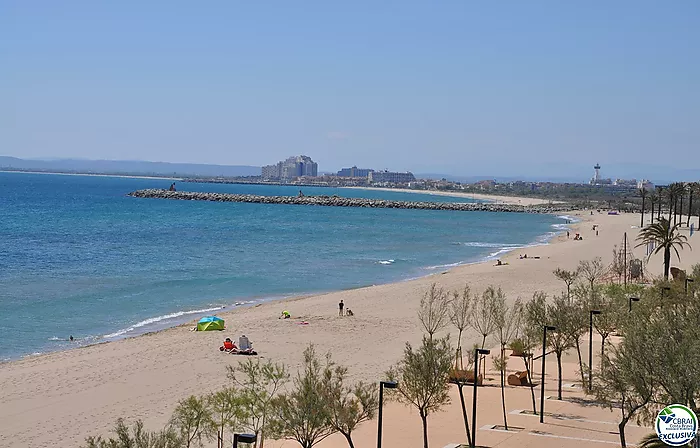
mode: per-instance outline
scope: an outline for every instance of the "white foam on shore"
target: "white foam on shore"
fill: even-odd
[[[522,246],[518,244],[506,243],[499,243],[477,242],[466,242],[462,243],[457,243],[469,247],[491,248],[520,247]]]
[[[173,319],[187,315],[207,313],[207,312],[220,310],[224,308],[222,305],[217,307],[207,308],[198,310],[184,311],[177,312],[155,317],[143,320],[125,329],[122,329],[116,332],[102,336],[102,338],[107,339],[119,337],[145,326],[166,320]]]
[[[381,260],[376,263],[380,264],[385,265],[390,265],[394,263],[395,261],[394,259],[390,259],[388,260]]]

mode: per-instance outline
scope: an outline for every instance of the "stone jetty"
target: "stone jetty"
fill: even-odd
[[[159,189],[147,189],[131,192],[127,196],[143,198],[227,202],[273,204],[326,206],[345,207],[382,208],[458,211],[512,212],[527,213],[559,213],[573,210],[573,206],[569,204],[555,204],[531,206],[490,203],[431,202],[386,200],[361,198],[348,198],[336,196],[268,196],[206,192],[171,191]]]

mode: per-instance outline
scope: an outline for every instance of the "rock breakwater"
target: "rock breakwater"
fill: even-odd
[[[458,211],[512,212],[521,213],[559,213],[573,210],[573,206],[566,204],[558,204],[530,206],[490,203],[431,202],[386,200],[361,198],[348,198],[336,196],[303,196],[299,197],[287,196],[261,196],[257,195],[202,192],[171,191],[158,189],[146,189],[132,192],[127,196],[139,198],[229,202],[272,204],[328,206],[343,207],[382,208]]]

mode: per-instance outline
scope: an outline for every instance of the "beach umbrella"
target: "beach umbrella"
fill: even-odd
[[[200,319],[197,325],[197,331],[201,331],[224,330],[225,328],[225,321],[219,317],[213,316],[207,316]]]

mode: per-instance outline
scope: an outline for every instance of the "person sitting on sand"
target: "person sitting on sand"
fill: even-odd
[[[501,260],[499,259],[497,259],[496,267],[497,266],[501,266],[502,264]]]
[[[224,342],[222,347],[220,347],[220,351],[232,352],[237,351],[237,347],[236,346],[230,338],[226,338]]]
[[[281,317],[280,315],[279,319],[287,319],[291,318],[291,316],[289,312],[285,310],[283,312],[282,310]]]
[[[346,315],[349,316],[354,316],[354,314],[352,310],[348,308],[346,311]]]

